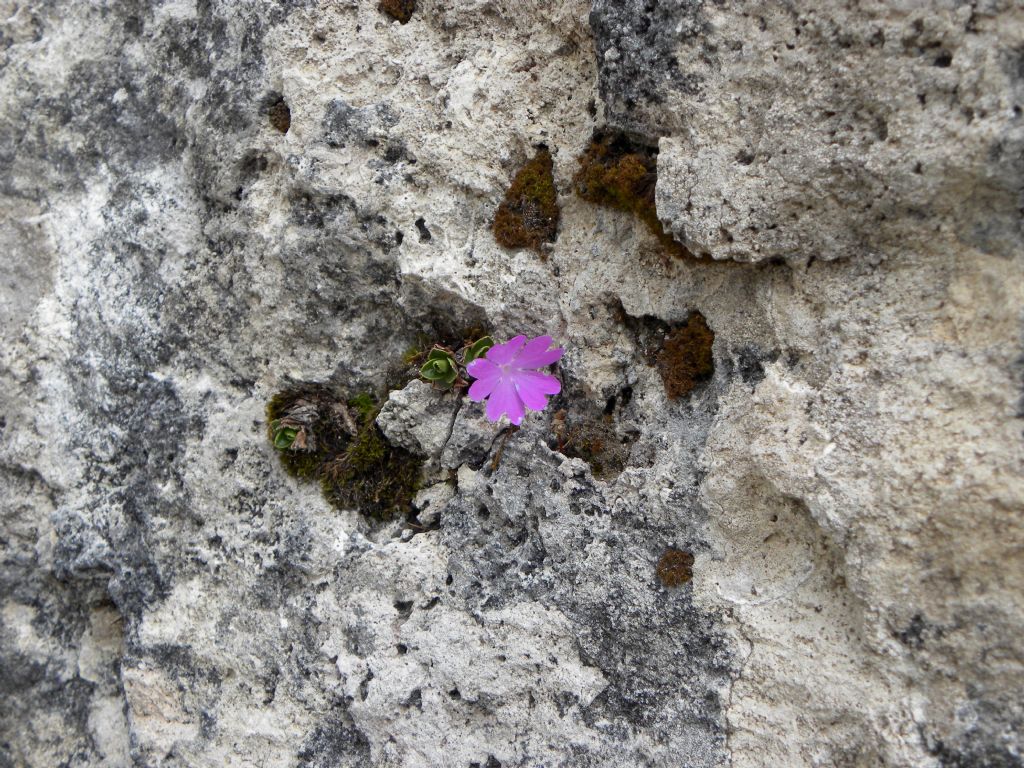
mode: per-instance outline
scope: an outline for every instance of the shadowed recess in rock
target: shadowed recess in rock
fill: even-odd
[[[416,0],[381,0],[379,4],[379,9],[384,13],[393,19],[398,21],[402,24],[406,24],[411,18],[416,9]]]

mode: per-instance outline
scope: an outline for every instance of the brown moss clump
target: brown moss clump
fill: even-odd
[[[403,24],[407,23],[411,18],[416,8],[416,4],[415,0],[381,0],[379,4],[379,9],[384,13]]]
[[[580,167],[574,178],[574,189],[581,198],[596,204],[629,212],[639,217],[672,255],[682,258],[693,256],[688,250],[665,231],[656,211],[655,192],[657,180],[657,150],[632,142],[624,134],[596,135],[579,161]]]
[[[667,395],[671,399],[676,399],[690,393],[695,387],[711,378],[714,372],[714,362],[712,349],[715,336],[701,312],[693,312],[685,323],[670,331],[657,357],[657,364]]]
[[[667,548],[659,560],[656,569],[657,576],[663,585],[670,588],[678,587],[692,580],[692,567],[694,563],[694,558],[692,554],[675,548]]]
[[[291,118],[290,109],[285,101],[282,97],[273,102],[268,109],[268,114],[269,120],[272,126],[281,133],[285,134],[289,131]]]
[[[553,175],[553,160],[547,148],[541,148],[534,157],[518,170],[496,213],[492,228],[496,241],[506,248],[522,248],[527,247],[539,252],[542,244],[553,242],[556,238],[560,215]]]
[[[339,508],[356,509],[368,517],[384,520],[410,512],[412,499],[419,486],[422,459],[400,448],[390,445],[374,422],[380,407],[370,395],[364,393],[345,400],[321,384],[304,384],[275,394],[267,405],[268,436],[276,449],[283,467],[291,474],[302,479],[317,479],[320,483],[326,499]]]

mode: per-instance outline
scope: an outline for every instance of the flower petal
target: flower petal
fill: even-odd
[[[467,373],[476,379],[470,387],[468,393],[471,400],[478,402],[486,398],[491,393],[501,376],[501,369],[484,358],[478,358],[470,363],[467,367]]]
[[[486,352],[486,358],[496,365],[506,365],[513,359],[516,353],[526,343],[526,336],[520,335],[504,343],[493,346]]]
[[[510,379],[500,378],[493,390],[487,402],[487,417],[492,421],[498,421],[503,414],[507,414],[512,424],[519,425],[524,415],[524,405]]]
[[[479,378],[471,384],[468,391],[468,395],[471,400],[477,402],[483,400],[489,396],[495,388],[501,379],[500,372],[494,375]]]
[[[537,368],[552,364],[562,357],[563,350],[559,348],[549,350],[548,348],[553,342],[551,336],[541,336],[527,342],[523,348],[514,356],[512,363],[516,368]]]
[[[538,353],[525,360],[516,361],[513,365],[522,369],[534,369],[544,367],[552,364],[558,361],[563,355],[563,350],[560,348],[553,349]]]
[[[561,391],[561,385],[559,379],[551,375],[534,371],[513,371],[512,378],[519,393],[526,391],[534,392],[541,395],[555,395]]]
[[[474,378],[481,379],[492,377],[500,374],[500,369],[492,362],[484,358],[478,358],[469,363],[467,370],[468,374]]]
[[[547,407],[548,399],[546,395],[534,387],[522,382],[516,381],[516,390],[524,404],[528,408],[535,411],[540,411]]]

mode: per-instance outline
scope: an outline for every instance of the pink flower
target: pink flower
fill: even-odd
[[[486,356],[472,361],[466,371],[475,379],[468,392],[470,399],[477,402],[487,399],[487,418],[496,422],[506,413],[513,425],[520,425],[526,409],[541,410],[547,406],[547,397],[559,393],[561,386],[558,378],[535,370],[560,360],[564,351],[560,348],[549,349],[553,339],[549,336],[540,336],[527,342],[526,336],[520,335],[504,343],[493,346],[486,352]]]

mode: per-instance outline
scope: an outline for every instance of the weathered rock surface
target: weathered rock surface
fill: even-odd
[[[1015,3],[848,4],[609,0],[419,2],[409,23],[392,22],[373,2],[269,2],[7,3],[0,14],[0,242],[7,256],[0,307],[0,766],[933,766],[1020,766],[1024,760],[1024,504],[1022,171],[1024,11]],[[373,523],[284,474],[265,435],[264,403],[295,381],[327,382],[339,391],[392,393],[378,422],[393,441],[428,457],[429,483],[416,498],[418,520]],[[559,366],[564,392],[515,433],[486,421],[479,406],[410,381],[402,355],[425,338],[450,340],[469,330],[554,335],[567,350]],[[713,259],[678,260],[631,214],[592,206],[571,195],[576,160],[595,132],[614,128],[658,146],[657,213],[684,245]],[[496,246],[488,225],[514,173],[543,144],[551,152],[562,215],[548,258]],[[670,401],[655,362],[659,342],[697,310],[715,333],[713,378]],[[669,547],[694,554],[693,582],[670,589],[658,581],[657,562]]]
[[[391,443],[428,459],[436,465],[450,436],[459,406],[456,393],[439,391],[424,381],[414,380],[403,388],[392,392],[376,418],[376,423]]]

